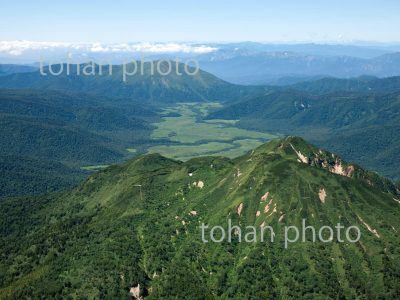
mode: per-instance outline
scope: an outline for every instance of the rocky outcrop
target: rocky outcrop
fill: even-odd
[[[342,176],[351,177],[355,170],[354,166],[350,165],[345,168],[342,162],[338,157],[334,160],[334,156],[332,153],[332,158],[328,159],[326,154],[321,150],[318,151],[318,153],[314,153],[309,157],[306,156],[299,151],[297,151],[295,147],[291,144],[290,145],[291,147],[296,154],[298,158],[297,160],[302,163],[307,164],[325,169],[332,173],[337,174]]]
[[[321,188],[319,191],[319,198],[322,203],[325,203],[326,196],[327,196],[326,192],[324,188]]]
[[[144,299],[141,297],[140,288],[140,284],[137,285],[139,286],[133,287],[130,288],[130,293],[129,291],[130,296],[134,298],[139,300],[140,299]]]
[[[290,142],[290,145],[296,154],[297,154],[299,162],[301,162],[307,164],[309,163],[309,161],[307,157],[303,155],[299,150],[298,152]]]
[[[351,177],[354,171],[354,166],[350,165],[345,169],[344,170],[342,162],[339,160],[337,158],[333,166],[329,166],[329,171],[331,172],[342,176]]]
[[[374,234],[377,238],[380,238],[380,236],[376,229],[371,228],[371,226],[364,221],[358,214],[357,216],[358,218],[364,225],[368,230],[369,231]]]
[[[197,182],[193,182],[193,186],[197,187],[201,189],[205,186],[204,182],[200,180]]]
[[[269,195],[269,192],[267,192],[261,197],[261,201],[263,202],[266,201]]]
[[[240,203],[237,209],[237,212],[239,216],[240,216],[243,209],[243,203]]]

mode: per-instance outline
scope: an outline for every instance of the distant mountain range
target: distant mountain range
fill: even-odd
[[[125,73],[122,65],[112,65],[112,73],[109,72],[108,65],[102,67],[102,75],[100,75],[100,68],[98,64],[93,67],[94,75],[86,75],[83,71],[88,64],[70,65],[70,71],[68,75],[66,64],[52,66],[53,74],[46,66],[42,71],[38,70],[27,73],[17,73],[0,77],[0,88],[50,90],[57,90],[69,92],[78,92],[113,97],[122,97],[139,101],[166,103],[174,103],[184,101],[210,101],[215,100],[224,101],[254,92],[263,90],[261,88],[235,85],[222,80],[209,73],[199,70],[196,74],[196,69],[188,67],[189,72],[184,72],[185,68],[183,63],[170,62],[170,66],[166,61],[160,63],[160,73],[157,68],[157,62],[137,62],[137,71],[133,76],[123,75],[136,69],[132,63],[125,66]],[[54,75],[60,68],[64,71],[59,75]]]
[[[0,76],[10,75],[11,74],[18,73],[33,72],[37,70],[37,67],[33,66],[22,65],[14,64],[0,64]]]
[[[93,44],[50,43],[42,42],[16,41],[14,42],[0,42],[0,63],[37,64],[41,61],[55,64],[67,61],[85,63],[89,61],[112,63],[116,65],[143,57],[148,60],[175,59],[188,62],[192,59],[198,61],[201,69],[211,73],[226,81],[239,84],[264,84],[282,85],[329,76],[344,78],[356,77],[364,75],[383,77],[400,76],[400,45],[375,44],[371,43],[347,44],[314,44],[310,43],[288,44],[269,44],[249,42],[227,43],[159,43]]]
[[[291,86],[292,88],[318,95],[320,95],[338,92],[358,92],[366,94],[369,93],[380,93],[382,94],[387,93],[400,92],[400,76],[390,77],[382,79],[369,76],[360,76],[362,77],[348,79],[332,78],[325,78],[297,83]]]
[[[73,43],[51,42],[21,41],[0,41],[0,63],[16,63],[37,62],[44,59],[55,61],[64,61],[68,58],[83,60],[98,60],[109,61],[113,63],[119,63],[142,56],[156,59],[170,57],[191,57],[195,55],[216,54],[215,57],[231,57],[238,53],[244,54],[248,54],[272,52],[294,52],[311,55],[324,56],[349,56],[361,58],[371,58],[386,54],[400,51],[400,44],[366,43],[331,44],[327,43],[289,43],[285,44],[252,42],[215,43],[197,42],[188,43],[170,42],[102,43]]]
[[[330,76],[344,78],[356,77],[366,75],[381,77],[400,76],[400,53],[392,53],[368,59],[348,56],[325,56],[306,54],[293,52],[240,53],[233,55],[218,57],[218,54],[208,54],[198,58],[201,68],[227,81],[242,84],[286,84],[281,78],[292,78],[292,84],[294,77],[298,82],[315,78],[317,76],[322,77]]]

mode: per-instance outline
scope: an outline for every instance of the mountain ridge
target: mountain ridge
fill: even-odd
[[[301,157],[307,157],[308,152],[332,158],[337,168],[337,158],[297,138],[291,138],[275,140],[233,160],[221,157],[201,157],[181,162],[153,154],[136,157],[122,165],[112,166],[93,175],[71,193],[7,200],[0,204],[1,235],[0,246],[4,255],[0,257],[0,296],[4,298],[48,296],[53,298],[73,296],[128,299],[130,290],[148,299],[171,298],[213,299],[261,297],[271,299],[283,297],[291,299],[320,297],[334,299],[339,296],[346,299],[357,297],[373,298],[377,296],[397,297],[399,289],[399,245],[396,231],[400,229],[398,191],[390,192],[384,185],[367,183],[373,173],[367,173],[366,178],[355,176],[359,170],[356,164],[350,177],[334,173],[330,170],[302,162]],[[357,225],[362,234],[358,243],[314,243],[309,237],[303,242],[293,243],[284,249],[282,230],[286,226],[300,226],[302,218],[317,228],[339,222],[346,226]],[[202,243],[199,227],[202,223],[225,228],[228,220],[241,227],[269,225],[277,231],[277,243],[241,243],[235,234],[231,243]],[[21,265],[19,261],[28,259],[28,263]]]
[[[48,89],[68,91],[83,92],[90,94],[114,97],[123,97],[136,100],[163,103],[170,103],[186,101],[212,101],[216,99],[221,101],[238,98],[245,93],[263,91],[263,87],[252,87],[235,85],[222,80],[209,73],[184,64],[171,61],[156,61],[144,62],[140,61],[123,65],[106,65],[102,67],[93,63],[89,63],[76,65],[62,64],[52,66],[53,72],[49,72],[48,65],[35,72],[13,74],[0,77],[0,88]],[[62,70],[61,75],[50,75],[56,73]],[[134,75],[127,75],[132,71]],[[85,68],[90,68],[84,73]],[[110,73],[109,67],[113,68]]]

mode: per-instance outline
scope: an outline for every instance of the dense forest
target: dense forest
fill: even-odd
[[[2,252],[0,264],[0,298],[50,298],[55,299],[84,298],[128,299],[132,292],[147,299],[310,299],[399,298],[400,251],[396,232],[400,229],[399,217],[398,188],[388,180],[308,144],[297,137],[281,140],[274,140],[235,160],[219,157],[195,158],[184,163],[168,159],[156,154],[140,156],[122,165],[110,167],[92,176],[72,192],[7,200],[0,203],[1,236],[0,245]],[[305,241],[284,246],[282,228],[287,225],[300,225],[302,217],[317,228],[334,225],[339,222],[346,226],[357,225],[361,232],[360,242],[349,243],[313,241],[309,236]],[[239,227],[269,225],[277,231],[276,241],[244,243],[235,235],[232,241],[202,243],[199,227],[201,223],[226,226],[228,220]],[[321,197],[321,188],[326,195]]]
[[[328,148],[346,158],[394,179],[400,177],[397,166],[400,161],[398,136],[400,120],[400,106],[399,77],[380,79],[324,79],[296,84],[253,97],[242,99],[228,105],[209,115],[207,119],[224,119],[239,120],[237,126],[248,129],[270,132],[279,132],[285,134],[301,136],[322,147]]]

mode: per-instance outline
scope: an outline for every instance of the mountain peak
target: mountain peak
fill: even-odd
[[[393,182],[373,172],[368,171],[355,164],[346,161],[339,156],[335,154],[317,147],[309,143],[300,137],[294,136],[288,136],[284,138],[273,140],[261,146],[254,150],[254,153],[259,154],[279,154],[282,158],[293,161],[312,167],[325,170],[329,172],[340,176],[359,179],[365,182],[369,185],[379,187],[385,191],[398,194],[400,192]]]
[[[260,274],[250,282],[259,282],[263,287],[267,273],[283,281],[288,276],[302,279],[297,283],[309,290],[322,290],[315,283],[330,283],[338,267],[356,272],[342,272],[338,281],[331,284],[329,298],[335,298],[339,282],[354,282],[360,272],[365,279],[373,271],[366,269],[371,261],[382,262],[379,270],[387,269],[393,274],[398,274],[396,267],[399,223],[398,194],[388,193],[383,179],[377,175],[345,162],[335,155],[320,149],[297,137],[288,137],[271,141],[236,159],[216,157],[203,157],[181,162],[172,160],[155,153],[137,157],[120,166],[112,166],[91,176],[85,184],[71,193],[24,199],[17,207],[10,202],[0,203],[0,218],[15,226],[2,226],[2,240],[7,252],[16,254],[3,256],[3,266],[19,266],[19,257],[38,257],[37,262],[28,260],[29,268],[21,268],[19,274],[10,273],[8,284],[16,283],[12,289],[0,289],[0,298],[19,298],[32,290],[45,295],[49,284],[52,288],[52,295],[76,294],[86,290],[87,282],[91,283],[98,296],[105,290],[113,291],[116,279],[121,278],[121,287],[112,298],[124,298],[132,288],[136,291],[140,287],[150,294],[149,299],[171,298],[171,291],[180,296],[188,289],[198,295],[203,291],[213,290],[214,284],[208,281],[212,272],[216,278],[228,278],[226,273],[246,279],[254,273]],[[321,226],[335,228],[337,223],[358,226],[362,234],[360,243],[316,242],[308,236],[284,249],[284,226],[302,228],[303,220],[321,232]],[[228,229],[231,223],[237,230],[229,231],[233,242],[213,243],[209,239],[211,228]],[[265,241],[246,243],[248,225],[257,228],[271,227],[274,233],[267,231]],[[231,298],[230,289],[242,290],[244,280],[228,282],[221,287],[221,298]],[[390,291],[398,287],[390,284],[398,279],[386,280],[380,272],[376,277],[382,287],[387,284]],[[351,174],[334,174],[330,168],[339,166],[344,170],[354,166]],[[318,272],[305,266],[311,262],[314,266],[327,265],[327,272]],[[202,242],[201,225],[207,225],[207,242]],[[220,257],[226,257],[225,269],[215,268]],[[370,286],[370,280],[361,283],[364,291]],[[52,270],[69,275],[59,277]],[[269,261],[279,267],[269,269]],[[303,278],[317,278],[312,282],[304,281]],[[302,293],[288,298],[299,299]],[[271,286],[274,291],[280,291],[279,287]],[[253,298],[244,294],[243,299]],[[329,163],[325,169],[321,163]],[[307,253],[306,258],[298,253]],[[276,235],[276,241],[269,240]],[[77,282],[76,288],[71,282]]]

